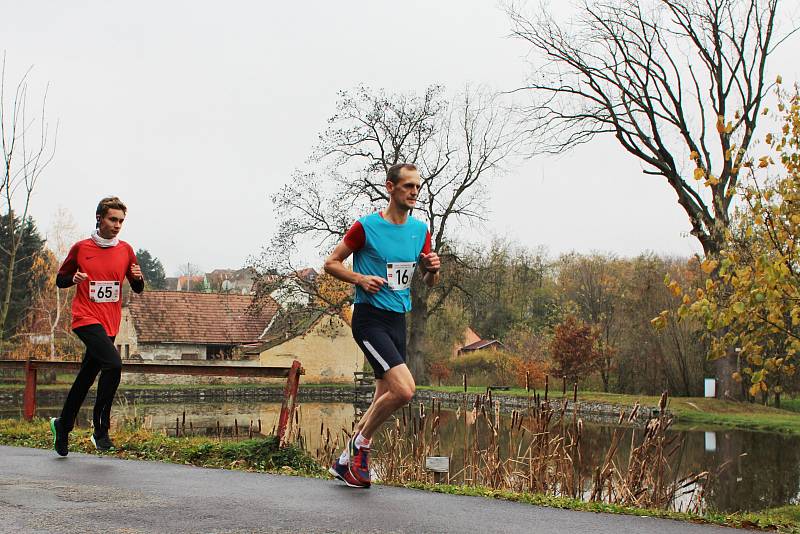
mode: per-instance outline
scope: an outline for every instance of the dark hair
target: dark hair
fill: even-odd
[[[418,170],[415,164],[408,163],[398,163],[390,167],[387,172],[387,180],[396,185],[399,180],[401,170],[406,169],[404,170],[414,171]]]
[[[101,199],[97,206],[96,215],[101,218],[105,216],[110,209],[117,209],[123,211],[123,213],[127,213],[127,208],[125,205],[118,197],[113,196]]]

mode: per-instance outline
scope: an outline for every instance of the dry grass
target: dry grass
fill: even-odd
[[[457,413],[458,424],[463,426],[463,443],[444,442],[440,432],[441,404],[435,401],[403,409],[378,437],[373,456],[373,466],[379,479],[388,484],[434,483],[434,474],[425,470],[425,457],[445,455],[462,459],[443,483],[576,499],[593,502],[654,509],[699,512],[702,507],[702,488],[710,473],[704,472],[678,478],[671,466],[681,446],[678,434],[667,432],[673,422],[670,415],[662,415],[649,421],[645,428],[633,431],[628,454],[621,458],[620,445],[629,430],[621,427],[635,418],[638,405],[629,413],[621,412],[609,446],[600,454],[585,459],[580,451],[584,425],[579,413],[567,413],[564,401],[531,400],[527,409],[512,412],[510,420],[501,417],[499,404],[489,395],[477,395],[468,403],[466,394]],[[337,455],[350,434],[347,430],[333,432],[322,424],[320,428],[321,444],[313,454],[324,465]],[[659,400],[662,409],[667,400],[665,395]]]

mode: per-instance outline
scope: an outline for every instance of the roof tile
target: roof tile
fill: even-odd
[[[140,294],[132,294],[127,305],[133,318],[137,338],[139,343],[169,342],[219,344],[240,344],[257,342],[261,334],[277,312],[277,303],[271,299],[264,304],[261,310],[254,314],[249,310],[253,297],[246,295],[160,291],[147,291]]]

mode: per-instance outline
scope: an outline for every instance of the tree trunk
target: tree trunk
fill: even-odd
[[[55,348],[55,332],[60,321],[61,309],[60,289],[57,287],[55,287],[56,299],[56,316],[51,324],[50,335],[50,358],[54,360],[56,355]]]
[[[741,386],[733,379],[733,375],[738,369],[736,354],[732,354],[718,359],[714,361],[714,366],[715,376],[717,383],[717,394],[718,398],[728,400],[742,400],[741,391]]]
[[[607,393],[609,392],[609,380],[610,370],[609,368],[605,368],[601,370],[601,377],[603,385],[603,391]]]
[[[16,259],[17,247],[17,242],[15,237],[13,212],[10,211],[8,215],[9,219],[9,232],[10,236],[9,243],[9,257],[6,275],[6,286],[3,296],[2,305],[0,305],[0,342],[5,341],[5,326],[10,304]]]
[[[417,384],[427,384],[428,380],[425,362],[424,347],[426,324],[428,316],[427,290],[421,276],[415,276],[412,282],[412,310],[408,316],[407,357],[407,364]]]
[[[741,393],[741,385],[736,382],[733,378],[734,372],[738,371],[739,365],[738,358],[734,347],[729,347],[727,356],[715,360],[713,365],[714,369],[717,389],[717,397],[721,399],[730,400],[745,400]],[[701,240],[706,257],[718,259],[720,252],[724,247],[725,241],[724,233],[722,230],[712,231],[707,242]],[[717,277],[717,271],[713,271],[712,277]],[[728,221],[724,221],[727,228]]]

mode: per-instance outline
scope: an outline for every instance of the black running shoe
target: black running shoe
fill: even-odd
[[[113,450],[115,450],[115,446],[107,434],[103,436],[98,436],[93,433],[91,437],[91,441],[97,450],[101,452],[107,452]]]
[[[64,432],[61,426],[59,418],[50,418],[50,428],[53,435],[53,448],[60,456],[64,457],[68,455],[68,440],[69,434],[68,432]]]

